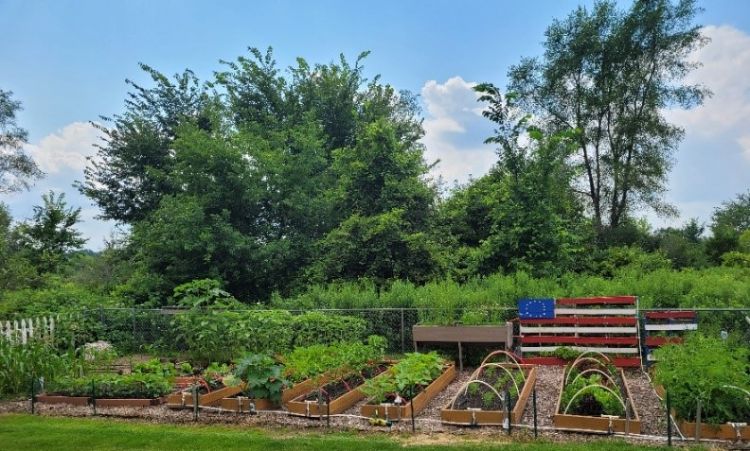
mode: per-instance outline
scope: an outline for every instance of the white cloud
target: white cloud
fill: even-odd
[[[491,127],[488,121],[481,116],[481,106],[477,102],[478,94],[472,89],[477,83],[464,81],[460,76],[454,76],[442,84],[433,80],[427,81],[421,91],[421,97],[428,115],[424,122],[425,135],[422,141],[426,148],[425,157],[429,163],[439,159],[440,162],[433,170],[432,176],[442,176],[444,180],[466,182],[470,176],[477,177],[484,175],[490,168],[497,158],[492,147],[483,144],[483,140],[491,133]]]
[[[713,96],[706,99],[703,105],[690,110],[671,110],[667,112],[667,119],[686,129],[686,136],[677,155],[677,163],[670,177],[671,192],[666,197],[679,207],[682,220],[696,216],[705,221],[709,220],[714,207],[744,191],[750,184],[750,82],[750,35],[729,25],[705,26],[702,32],[711,40],[708,44],[691,55],[690,59],[702,63],[701,67],[688,74],[685,83],[703,85],[712,91]]]
[[[60,130],[43,138],[36,144],[28,144],[25,148],[45,173],[53,174],[70,169],[81,171],[86,167],[86,157],[94,155],[96,151],[94,144],[99,141],[100,133],[93,125],[83,122],[73,122]]]

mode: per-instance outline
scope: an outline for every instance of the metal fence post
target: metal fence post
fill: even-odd
[[[534,386],[532,393],[533,416],[534,437],[538,439],[538,433],[537,410],[537,394],[536,389]]]
[[[36,400],[35,385],[35,378],[33,373],[32,372],[31,381],[31,414],[34,415],[35,413],[35,404]]]
[[[509,390],[505,391],[506,404],[506,408],[507,430],[507,434],[510,435],[511,433],[512,428],[511,405],[510,393]]]
[[[96,416],[97,415],[96,406],[96,385],[95,380],[96,379],[92,378],[91,383],[91,391],[92,405],[93,415]]]
[[[405,313],[404,308],[400,308],[401,329],[401,352],[403,353],[407,352],[405,350]]]

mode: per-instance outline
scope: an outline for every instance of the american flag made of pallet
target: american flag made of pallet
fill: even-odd
[[[639,366],[641,362],[640,357],[638,320],[637,311],[637,296],[611,296],[609,297],[561,298],[553,300],[554,314],[550,316],[547,309],[528,308],[530,299],[519,300],[520,348],[524,361],[533,362],[535,357],[541,357],[564,346],[579,352],[592,351],[600,352],[611,357],[617,366]],[[534,311],[539,311],[540,315],[534,315]]]
[[[643,353],[647,361],[654,361],[652,350],[668,344],[678,344],[683,342],[683,333],[690,331],[698,330],[697,312],[688,310],[661,310],[659,311],[647,311],[643,313]]]

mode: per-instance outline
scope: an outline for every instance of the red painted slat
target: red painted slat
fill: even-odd
[[[633,317],[621,317],[612,316],[608,317],[560,317],[552,319],[529,319],[521,320],[520,324],[525,326],[536,325],[595,325],[632,326],[636,325],[637,320]]]
[[[525,344],[553,344],[590,345],[631,345],[635,346],[638,342],[637,337],[584,337],[562,336],[521,336],[521,342]]]
[[[648,319],[695,319],[697,314],[693,311],[656,311],[654,312],[646,312],[644,316]]]
[[[610,297],[594,297],[572,298],[560,298],[556,299],[556,304],[561,305],[604,305],[608,304],[613,305],[634,305],[636,302],[636,296],[612,296]]]
[[[654,336],[652,337],[647,337],[645,341],[646,345],[650,347],[656,347],[664,345],[668,343],[674,343],[678,344],[683,342],[683,337],[664,337]]]
[[[525,364],[550,365],[565,365],[571,362],[555,357],[525,357],[519,362]],[[637,357],[616,357],[612,359],[615,366],[620,367],[641,367],[641,360]]]

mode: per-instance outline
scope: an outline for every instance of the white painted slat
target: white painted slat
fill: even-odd
[[[623,315],[632,316],[636,315],[636,309],[590,309],[568,308],[556,308],[555,311],[556,315],[576,315],[601,316],[608,315],[606,316]]]
[[[670,331],[693,330],[697,330],[699,326],[695,323],[684,323],[680,324],[649,324],[645,325],[645,330],[650,331]]]
[[[638,354],[638,348],[636,347],[625,348],[603,347],[572,346],[566,346],[564,347],[569,348],[579,352],[590,351],[605,353],[624,354]],[[522,346],[520,350],[524,353],[543,352],[553,352],[563,346],[541,346],[537,347],[533,346]]]
[[[633,334],[637,333],[637,327],[580,327],[576,326],[562,327],[530,326],[521,326],[520,329],[521,334],[528,333],[539,333],[543,334],[552,333],[566,333],[573,334],[577,333],[584,334]]]

